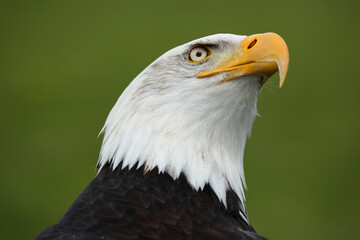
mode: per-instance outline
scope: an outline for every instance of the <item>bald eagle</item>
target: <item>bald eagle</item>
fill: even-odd
[[[274,32],[247,36],[228,34],[217,34],[198,39],[177,47],[165,53],[151,64],[135,78],[121,95],[111,111],[101,132],[104,136],[98,164],[98,174],[74,202],[58,223],[49,227],[39,234],[36,239],[226,239],[266,239],[256,233],[249,221],[245,203],[244,188],[246,188],[243,164],[243,156],[246,140],[257,112],[256,104],[263,85],[270,76],[279,70],[281,87],[287,73],[289,58],[288,49],[283,39]]]

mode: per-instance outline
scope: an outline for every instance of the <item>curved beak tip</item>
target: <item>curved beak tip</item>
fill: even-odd
[[[273,47],[275,50],[275,61],[278,66],[279,74],[280,78],[280,82],[279,84],[280,88],[283,86],[287,73],[289,65],[289,53],[287,45],[283,38],[277,34],[273,33],[266,33],[266,35],[267,35],[273,39]]]
[[[280,82],[279,87],[281,88],[283,86],[285,79],[286,78],[281,78],[280,76]]]
[[[279,74],[280,78],[280,82],[279,84],[280,88],[282,87],[285,81],[287,74],[288,67],[289,63],[289,58],[287,53],[287,57],[285,59],[281,59],[286,61],[280,61],[283,63],[278,64]]]

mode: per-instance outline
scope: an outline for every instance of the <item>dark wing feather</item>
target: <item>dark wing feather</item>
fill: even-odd
[[[119,167],[112,172],[111,165],[106,165],[72,205],[58,224],[51,226],[37,236],[37,240],[51,239],[55,240],[76,239],[80,240],[103,239],[111,240],[120,239],[169,239],[173,240],[180,239],[265,239],[257,234],[252,227],[245,222],[239,215],[239,202],[235,194],[229,191],[227,195],[227,210],[209,186],[205,186],[203,191],[195,191],[187,182],[185,176],[182,175],[175,181],[166,173],[161,174],[155,169],[145,174],[143,168],[122,169]]]

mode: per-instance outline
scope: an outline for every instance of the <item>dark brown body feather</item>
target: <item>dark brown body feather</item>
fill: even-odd
[[[75,201],[61,220],[56,224],[47,228],[37,236],[37,240],[53,239],[57,240],[76,239],[80,240],[105,239],[109,240],[122,239],[236,239],[266,239],[258,235],[240,216],[237,197],[230,191],[227,195],[227,210],[207,184],[203,191],[197,191],[191,188],[183,174],[175,181],[167,173],[159,174],[157,168],[145,174],[142,167],[138,169],[118,168],[113,172],[108,164],[100,172]]]

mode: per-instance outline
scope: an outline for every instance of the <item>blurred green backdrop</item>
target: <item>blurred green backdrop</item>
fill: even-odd
[[[359,208],[360,202],[359,183],[360,153],[359,140],[360,106],[358,70],[359,66],[360,6],[359,1],[306,0],[302,1],[269,0],[247,1],[122,1],[118,0],[96,1],[8,1],[0,0],[0,50],[1,158],[0,239],[32,239],[46,227],[57,222],[79,194],[96,174],[95,167],[101,142],[97,137],[109,111],[123,90],[138,73],[165,51],[196,38],[216,33],[250,34],[271,31],[278,33],[286,40],[290,51],[290,67],[285,87],[278,89],[278,75],[268,82],[259,100],[258,109],[262,117],[256,118],[252,136],[247,145],[245,156],[245,168],[248,186],[247,202],[250,219],[257,232],[271,239],[353,239],[360,234]]]

